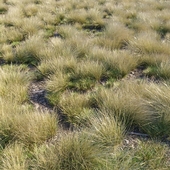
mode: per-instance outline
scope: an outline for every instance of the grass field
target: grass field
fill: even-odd
[[[170,2],[166,0],[38,0],[0,0],[0,7],[0,170],[132,170],[170,170],[170,165],[170,34]]]

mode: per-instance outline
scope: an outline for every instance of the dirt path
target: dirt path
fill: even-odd
[[[36,82],[37,81],[33,82],[30,84],[29,91],[29,95],[31,103],[35,106],[36,109],[43,111],[47,111],[52,112],[53,110],[53,108],[49,103],[46,97],[45,83],[44,81]]]

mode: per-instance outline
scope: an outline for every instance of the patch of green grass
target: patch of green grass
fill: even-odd
[[[170,72],[169,65],[169,61],[164,61],[160,62],[160,63],[156,65],[152,65],[148,67],[144,70],[144,73],[149,76],[155,76],[156,78],[160,78],[165,80],[170,78]]]
[[[83,92],[85,92],[92,89],[95,85],[96,81],[92,78],[88,77],[84,78],[78,77],[70,77],[70,81],[68,87],[70,90],[78,91]]]

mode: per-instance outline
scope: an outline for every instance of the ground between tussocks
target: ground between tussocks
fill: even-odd
[[[29,89],[29,95],[31,103],[34,105],[36,109],[45,110],[52,111],[53,109],[50,105],[48,101],[45,96],[46,95],[46,91],[44,87],[44,81],[40,81],[40,82],[35,81],[31,83]]]

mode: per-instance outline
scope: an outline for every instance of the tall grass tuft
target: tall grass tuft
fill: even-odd
[[[97,38],[96,43],[98,45],[105,48],[112,50],[117,49],[121,49],[126,47],[128,42],[129,42],[132,37],[132,32],[121,24],[119,23],[113,23],[113,21],[111,21],[106,27],[106,28],[105,32],[101,36]]]
[[[93,115],[93,111],[90,107],[89,95],[80,94],[72,92],[66,92],[62,94],[59,103],[59,107],[63,113],[66,117],[66,121],[67,121],[71,124],[75,126],[83,126],[87,124],[90,117],[91,116]]]
[[[123,122],[119,122],[112,112],[110,111],[102,110],[104,111],[100,111],[95,114],[90,118],[90,122],[91,126],[87,130],[87,135],[91,136],[90,137],[90,138],[94,144],[94,145],[98,145],[102,148],[105,149],[109,149],[114,150],[114,147],[121,144],[125,135],[126,131]]]
[[[28,164],[28,160],[27,160],[28,158],[26,154],[26,152],[23,145],[16,142],[15,143],[8,146],[3,150],[0,160],[1,163],[0,168],[4,170],[8,169],[9,170],[27,170],[29,166]]]
[[[34,65],[38,63],[40,59],[41,55],[40,57],[41,52],[40,54],[41,49],[45,47],[45,43],[44,42],[40,37],[34,36],[32,37],[31,37],[24,42],[18,46],[17,45],[16,51],[16,55],[13,60],[14,62],[30,64]],[[41,46],[37,46],[37,44],[41,44]]]
[[[139,54],[168,54],[170,53],[168,48],[167,44],[162,43],[159,39],[159,38],[155,37],[158,35],[155,36],[151,33],[143,32],[145,33],[141,33],[131,41],[130,42],[130,47],[132,50],[133,51]]]
[[[37,149],[36,150],[35,154],[35,158],[33,166],[36,169],[41,169],[45,170],[49,169],[53,170],[58,169],[60,170],[65,169],[75,170],[79,169],[81,170],[88,169],[86,170],[95,169],[100,169],[106,161],[106,159],[102,157],[100,148],[97,147],[92,144],[88,138],[83,135],[76,133],[66,133],[68,134],[63,134],[57,142],[53,144],[48,146],[44,146]]]
[[[29,80],[31,80],[31,75],[32,74],[28,73],[28,69],[24,65],[18,66],[11,65],[9,66],[5,66],[1,67],[0,72],[1,72],[0,79],[1,84],[0,87],[0,93],[1,97],[9,101],[11,101],[15,100],[15,102],[21,103],[25,102],[28,98],[27,87],[28,89],[29,84]]]
[[[58,128],[57,127],[57,123],[58,123],[57,119],[55,115],[52,115],[47,112],[34,111],[30,106],[26,105],[21,106],[16,103],[6,102],[5,104],[5,100],[1,100],[1,104],[0,102],[1,107],[0,112],[1,116],[0,123],[0,130],[1,144],[3,147],[9,143],[15,141],[15,140],[22,141],[22,143],[29,147],[31,147],[35,144],[41,144],[46,141],[55,136]]]

